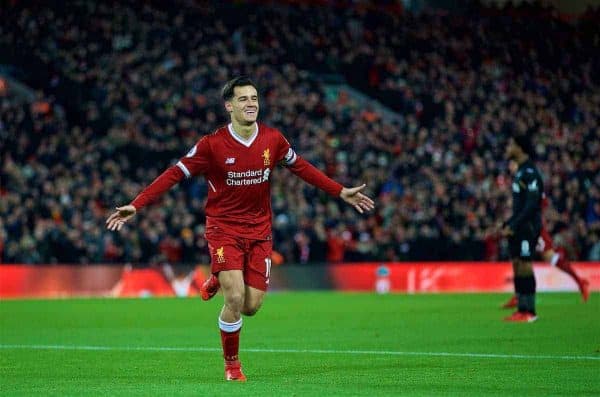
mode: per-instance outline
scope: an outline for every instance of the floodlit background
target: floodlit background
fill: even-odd
[[[543,217],[556,247],[564,250],[578,273],[589,280],[591,291],[600,290],[600,5],[598,1],[394,0],[54,1],[0,1],[0,395],[308,395],[312,396],[365,395],[600,395],[600,299],[596,291],[584,305],[573,279],[547,263],[536,262],[538,321],[532,324],[505,323],[500,306],[514,290],[507,243],[492,232],[511,213],[511,172],[503,154],[509,132],[534,134],[536,158],[550,203]],[[209,274],[209,255],[204,233],[205,181],[200,178],[182,182],[118,233],[105,230],[105,220],[115,206],[129,203],[143,187],[180,158],[201,137],[228,122],[218,92],[227,79],[247,73],[260,85],[261,121],[280,129],[299,153],[344,185],[366,184],[378,207],[364,216],[279,168],[272,177],[274,249],[270,291],[258,316],[245,318],[240,355],[249,383],[242,385],[225,385],[216,319],[223,298],[202,302],[197,289]]]

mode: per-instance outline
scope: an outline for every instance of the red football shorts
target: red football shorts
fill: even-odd
[[[234,236],[227,235],[220,233],[207,233],[206,236],[211,257],[211,273],[216,274],[221,271],[234,270],[242,270],[245,284],[260,290],[265,291],[268,289],[271,264],[272,240],[257,240]]]
[[[546,225],[542,225],[542,226],[539,237],[538,238],[537,251],[541,253],[543,253],[552,249],[553,249],[553,243],[552,239],[545,226]]]

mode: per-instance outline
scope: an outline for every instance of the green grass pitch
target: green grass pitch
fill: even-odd
[[[575,294],[538,294],[539,321],[532,324],[513,324],[500,321],[508,312],[498,309],[507,294],[384,295],[304,292],[300,293],[270,293],[257,316],[244,319],[241,343],[241,357],[248,383],[228,383],[224,381],[217,316],[222,300],[220,295],[208,303],[197,299],[100,299],[0,301],[0,395],[30,395],[191,396],[316,396],[453,395],[470,396],[497,395],[501,396],[600,395],[600,297],[597,293],[584,305]]]

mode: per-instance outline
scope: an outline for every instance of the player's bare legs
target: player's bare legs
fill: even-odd
[[[250,286],[245,286],[245,298],[242,313],[247,316],[252,316],[257,313],[262,305],[265,292]]]
[[[568,260],[566,256],[566,252],[561,248],[553,249],[545,250],[542,254],[544,261],[549,262],[553,266],[558,268],[572,277],[577,284],[579,289],[582,296],[583,301],[586,302],[589,298],[589,281],[579,276],[575,271]]]
[[[244,305],[245,291],[245,287],[243,278],[243,274],[241,270],[231,270],[227,271],[221,271],[218,275],[219,282],[223,291],[224,299],[224,306],[221,312],[220,318],[224,321],[229,322],[234,322],[241,319],[241,311]]]
[[[225,362],[225,374],[227,380],[240,381],[245,381],[246,378],[242,372],[238,355],[239,351],[239,338],[242,325],[241,313],[244,306],[245,296],[245,288],[242,270],[229,270],[219,272],[218,277],[224,296],[224,304],[219,319],[219,326],[220,330]]]

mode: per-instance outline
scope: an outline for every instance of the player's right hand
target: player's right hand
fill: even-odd
[[[117,207],[116,209],[117,211],[110,215],[106,221],[107,229],[113,231],[119,231],[125,223],[134,216],[136,212],[136,208],[132,205],[124,205],[126,206]]]

